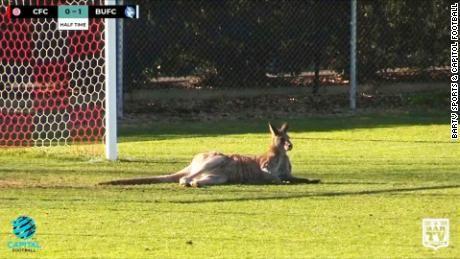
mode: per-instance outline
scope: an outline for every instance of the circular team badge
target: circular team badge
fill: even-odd
[[[126,17],[130,18],[134,18],[136,14],[136,12],[134,8],[130,6],[128,6],[126,7],[124,12]]]
[[[15,8],[12,10],[12,14],[15,16],[18,16],[22,13],[21,12],[20,8]]]
[[[36,225],[33,219],[27,216],[21,216],[17,218],[12,222],[13,228],[13,234],[17,237],[21,239],[30,239],[35,234],[36,230]]]

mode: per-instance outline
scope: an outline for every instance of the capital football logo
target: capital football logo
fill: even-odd
[[[35,238],[33,238],[36,233],[36,223],[31,217],[27,216],[20,216],[12,221],[12,232],[17,239],[17,240],[12,239],[8,242],[8,246],[12,251],[19,252],[34,252],[42,248],[41,247]]]
[[[21,239],[27,239],[32,238],[36,231],[36,227],[35,223],[33,219],[27,216],[21,216],[17,218],[12,222],[13,228],[13,234],[17,237]]]

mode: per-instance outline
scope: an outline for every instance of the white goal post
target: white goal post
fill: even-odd
[[[106,103],[105,125],[106,129],[105,140],[105,147],[106,159],[111,160],[116,160],[118,155],[117,146],[117,74],[117,39],[116,35],[117,31],[115,19],[105,19],[105,40],[106,44],[105,53],[106,80],[105,84],[106,88],[106,98],[105,105]],[[109,4],[110,0],[106,0],[106,4]]]

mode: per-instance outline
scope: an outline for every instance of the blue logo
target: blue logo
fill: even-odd
[[[13,234],[17,237],[21,239],[28,239],[32,238],[36,231],[36,225],[33,219],[27,216],[21,216],[17,218],[12,222],[13,228]]]
[[[126,7],[124,12],[126,17],[129,18],[135,18],[136,12],[134,8],[130,6],[128,6]]]

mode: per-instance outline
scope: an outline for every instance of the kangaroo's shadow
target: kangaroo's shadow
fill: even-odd
[[[460,185],[443,185],[441,186],[427,186],[407,188],[397,188],[374,190],[353,191],[343,192],[312,192],[292,194],[260,197],[247,197],[225,198],[208,199],[196,200],[181,200],[171,201],[171,203],[179,203],[183,204],[194,203],[222,202],[254,201],[261,200],[283,200],[300,198],[313,197],[322,197],[347,196],[366,195],[370,195],[386,193],[414,192],[418,191],[431,190],[451,189],[460,188]],[[300,184],[306,184],[304,183],[297,183]]]
[[[287,180],[282,180],[282,182],[280,183],[271,183],[255,182],[239,183],[242,185],[253,185],[257,186],[264,185],[305,185],[318,184],[322,184],[321,180],[319,179],[299,178],[293,178],[295,179]],[[230,185],[232,185],[232,183],[227,184]]]

